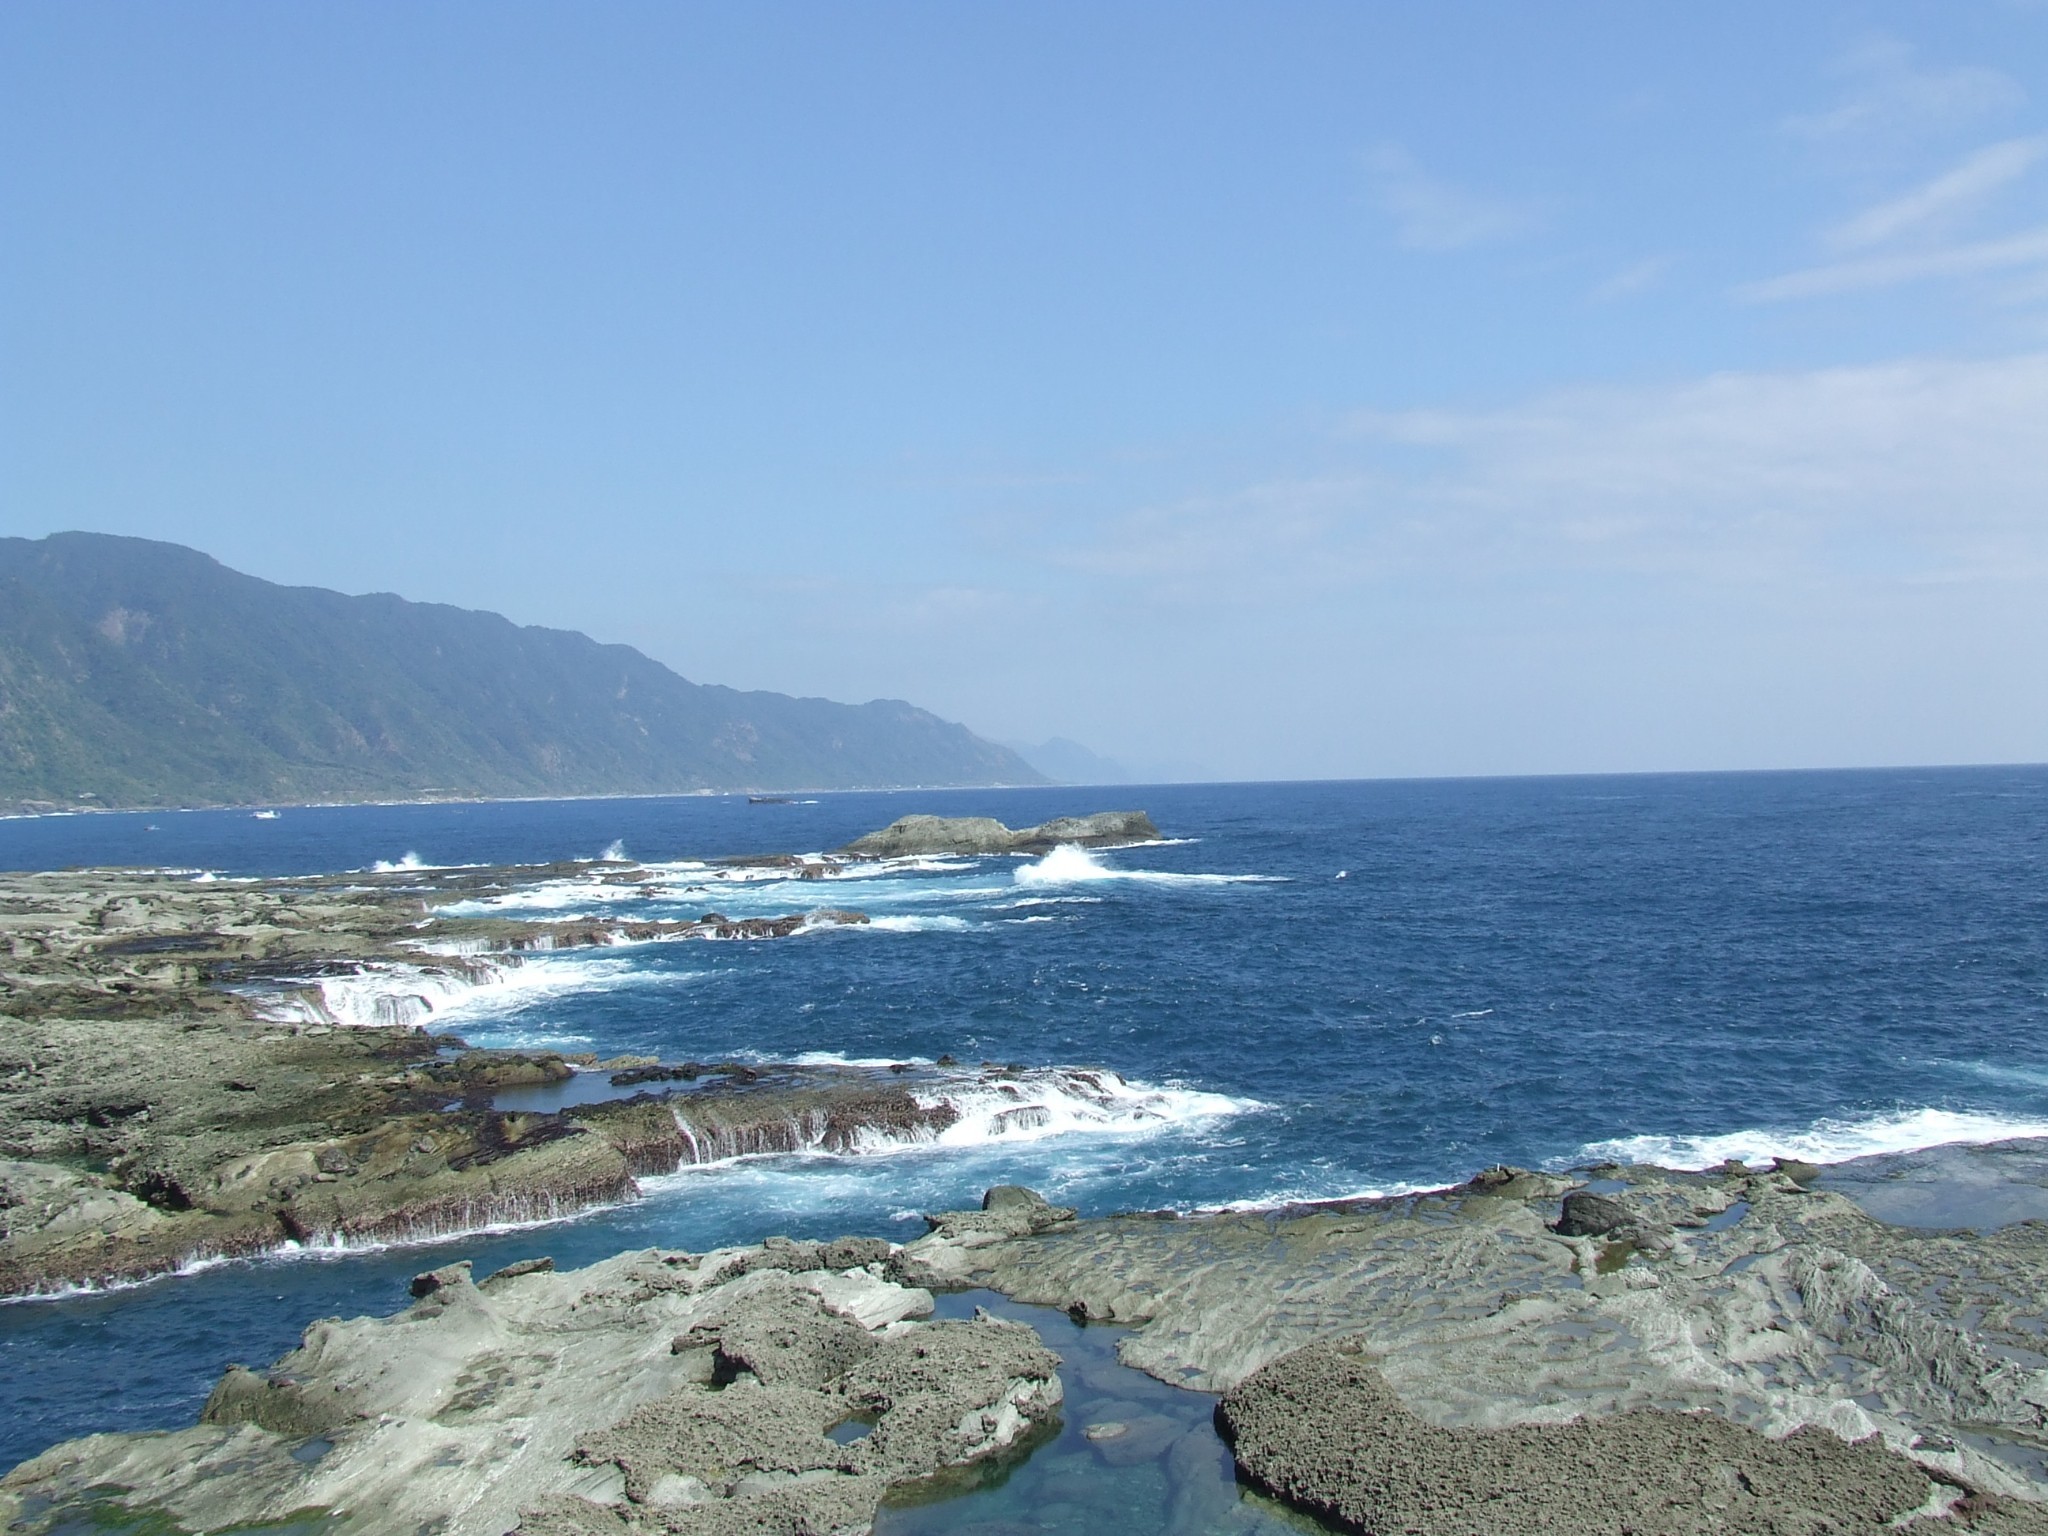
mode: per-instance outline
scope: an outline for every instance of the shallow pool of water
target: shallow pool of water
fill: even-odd
[[[1065,1397],[1057,1430],[1020,1458],[976,1469],[962,1482],[935,1485],[886,1504],[873,1529],[880,1536],[1016,1536],[1038,1532],[1099,1536],[1296,1536],[1329,1528],[1239,1484],[1229,1452],[1214,1429],[1215,1396],[1169,1386],[1118,1362],[1116,1347],[1129,1330],[1101,1325],[1079,1325],[1054,1309],[1022,1306],[991,1292],[976,1291],[938,1297],[939,1317],[970,1317],[976,1307],[1031,1325],[1060,1359]]]

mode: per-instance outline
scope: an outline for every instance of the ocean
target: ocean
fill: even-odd
[[[395,1310],[412,1273],[462,1256],[485,1268],[546,1252],[564,1266],[650,1243],[696,1250],[773,1234],[918,1236],[922,1212],[973,1203],[988,1184],[1021,1181],[1085,1212],[1260,1205],[1447,1185],[1495,1162],[1558,1168],[1611,1157],[1689,1167],[1781,1154],[1817,1161],[2048,1133],[2048,768],[2022,768],[835,794],[775,806],[704,797],[95,815],[0,821],[0,867],[146,864],[218,879],[372,868],[631,858],[647,867],[639,885],[602,885],[580,870],[473,910],[667,918],[855,908],[874,920],[764,943],[671,942],[544,954],[482,986],[434,993],[428,1023],[480,1045],[715,1059],[1002,1062],[1024,1067],[1014,1096],[962,1101],[963,1119],[935,1143],[729,1162],[653,1179],[640,1202],[557,1224],[410,1247],[234,1262],[124,1290],[0,1306],[0,1467],[76,1433],[188,1423],[225,1363],[267,1364],[317,1316]],[[1166,841],[1136,848],[872,865],[823,884],[708,866],[718,855],[828,849],[911,811],[998,816],[1013,825],[1107,808],[1148,809]],[[362,1020],[391,1016],[419,987],[330,981],[328,1007]],[[1056,1067],[1107,1069],[1103,1092],[1078,1092]]]

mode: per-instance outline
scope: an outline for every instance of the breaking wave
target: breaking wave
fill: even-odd
[[[706,972],[638,970],[630,960],[613,958],[557,959],[543,955],[529,958],[498,956],[488,960],[453,956],[446,964],[377,963],[346,974],[308,979],[289,992],[268,997],[259,1006],[259,1016],[275,1022],[351,1027],[405,1027],[501,1017],[545,997],[574,991],[606,990],[626,983],[694,981]]]
[[[937,1112],[929,1125],[892,1124],[837,1128],[823,1112],[812,1111],[781,1122],[733,1127],[695,1123],[680,1104],[671,1106],[681,1150],[676,1175],[762,1157],[821,1155],[868,1157],[928,1150],[963,1150],[1013,1146],[1067,1137],[1136,1139],[1199,1126],[1267,1107],[1259,1101],[1177,1086],[1131,1082],[1107,1070],[1054,1067],[942,1077],[911,1086],[911,1096],[921,1110]],[[836,1053],[810,1053],[837,1066]]]
[[[1253,874],[1188,873],[1122,869],[1102,863],[1093,852],[1077,845],[1063,844],[1046,853],[1042,858],[1015,870],[1012,878],[1019,887],[1055,887],[1111,881],[1124,881],[1164,885],[1206,885],[1260,883],[1284,883],[1284,877]]]
[[[1753,1163],[1779,1157],[1825,1165],[1873,1155],[1907,1153],[1940,1146],[2048,1137],[2048,1120],[2002,1116],[1988,1113],[1923,1108],[1851,1120],[1824,1118],[1801,1130],[1750,1129],[1715,1135],[1638,1135],[1590,1143],[1579,1151],[1577,1162],[1613,1161],[1688,1170],[1712,1168],[1731,1158]]]
[[[1114,1072],[1051,1068],[942,1086],[914,1095],[927,1104],[946,1103],[960,1116],[934,1139],[936,1145],[955,1148],[1079,1135],[1143,1136],[1213,1121],[1266,1108],[1262,1101],[1168,1084],[1158,1086],[1126,1080]]]

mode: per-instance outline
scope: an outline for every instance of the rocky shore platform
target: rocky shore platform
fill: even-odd
[[[552,879],[635,886],[649,877],[630,863],[265,880],[196,880],[188,873],[86,871],[0,875],[0,1298],[135,1281],[209,1259],[258,1254],[281,1246],[423,1239],[554,1217],[635,1197],[638,1178],[720,1158],[935,1136],[956,1118],[945,1094],[1002,1071],[785,1067],[473,1050],[453,1035],[429,1033],[433,999],[510,975],[535,952],[636,941],[767,940],[867,921],[862,914],[824,906],[782,916],[614,924],[472,915],[451,905]],[[547,1112],[497,1108],[505,1093],[565,1084],[580,1071],[608,1074],[609,1097]],[[328,988],[368,981],[374,1020],[337,1018]],[[812,860],[778,859],[800,873]]]
[[[414,1306],[392,1318],[316,1322],[300,1348],[264,1373],[231,1368],[191,1430],[91,1437],[55,1447],[0,1480],[0,1524],[33,1533],[98,1501],[199,1529],[307,1525],[327,1532],[862,1532],[885,1497],[945,1491],[947,1476],[986,1458],[1025,1455],[1057,1423],[1060,1365],[1030,1329],[993,1320],[926,1322],[933,1291],[982,1286],[1089,1321],[1120,1325],[1123,1362],[1217,1400],[1214,1420],[1242,1480],[1341,1531],[1439,1536],[2048,1532],[2048,1378],[2039,1349],[2048,1301],[2048,1224],[2030,1220],[1984,1232],[1896,1228],[1820,1184],[1821,1169],[1729,1166],[1707,1175],[1608,1165],[1570,1176],[1502,1168],[1438,1193],[1273,1211],[1082,1220],[1020,1188],[990,1190],[979,1208],[933,1215],[928,1236],[898,1248],[875,1239],[768,1243],[703,1255],[642,1251],[565,1274],[536,1263],[478,1281],[460,1264],[419,1276]],[[1102,1455],[1123,1454],[1116,1426],[1103,1426]]]

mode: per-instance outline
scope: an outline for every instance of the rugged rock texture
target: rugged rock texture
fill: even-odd
[[[762,938],[865,919],[833,909],[785,918],[608,927],[448,914],[447,903],[564,875],[600,885],[646,878],[632,865],[356,875],[343,880],[207,882],[127,870],[0,876],[0,1296],[158,1274],[200,1258],[261,1252],[285,1243],[448,1236],[494,1223],[553,1217],[635,1196],[635,1177],[713,1158],[934,1136],[956,1117],[933,1073],[617,1062],[622,1091],[647,1081],[691,1086],[554,1114],[495,1109],[503,1091],[565,1082],[578,1066],[557,1055],[473,1051],[413,1026],[431,1015],[430,991],[445,996],[520,964],[520,952],[629,938]],[[378,1020],[373,1027],[337,1027],[336,996]]]
[[[1983,1234],[1896,1229],[1785,1172],[1736,1169],[1702,1176],[1609,1166],[1592,1181],[1507,1169],[1437,1194],[1254,1214],[1055,1223],[1013,1236],[978,1229],[984,1212],[951,1213],[894,1258],[892,1272],[907,1284],[992,1286],[1024,1302],[1064,1307],[1078,1317],[1141,1325],[1120,1344],[1120,1358],[1164,1381],[1225,1392],[1303,1347],[1348,1338],[1373,1370],[1355,1411],[1382,1424],[1381,1390],[1422,1423],[1445,1431],[1498,1430],[1640,1414],[1716,1416],[1711,1429],[1634,1418],[1630,1444],[1690,1444],[1704,1436],[1728,1450],[1715,1465],[1768,1469],[1778,1451],[1734,1449],[1749,1434],[1776,1442],[1807,1425],[1830,1432],[1830,1445],[1869,1439],[1920,1482],[1907,1507],[1966,1489],[1985,1528],[2033,1529],[2048,1489],[2048,1377],[2040,1342],[2048,1327],[2048,1223],[2025,1222]],[[1563,1482],[1636,1477],[1634,1465],[1586,1460],[1573,1440],[1516,1440]],[[1860,1529],[1799,1524],[1790,1502],[1787,1524],[1698,1524],[1699,1531]],[[1650,1485],[1682,1506],[1699,1488],[1675,1471],[1671,1482]],[[1419,1524],[1425,1531],[1523,1529],[1507,1525]],[[1578,1188],[1604,1202],[1573,1201],[1569,1223],[1560,1198]],[[1332,1497],[1362,1461],[1310,1498]],[[1394,1490],[1388,1510],[1405,1510],[1412,1490]],[[1604,1227],[1599,1235],[1563,1234],[1563,1225]],[[1476,1483],[1440,1507],[1463,1508]],[[1284,1457],[1265,1464],[1282,1488]]]
[[[1401,1404],[1352,1338],[1297,1350],[1258,1370],[1223,1398],[1217,1418],[1244,1475],[1257,1486],[1354,1532],[1408,1532],[1415,1536],[1488,1536],[1524,1532],[1558,1536],[1695,1536],[1764,1533],[1805,1536],[1890,1532],[1906,1519],[1945,1508],[1963,1495],[1958,1487],[1931,1504],[1926,1474],[1872,1437],[1854,1445],[1812,1426],[1775,1440],[1714,1415],[1644,1408],[1606,1417],[1495,1429],[1448,1428],[1428,1424]]]
[[[268,1373],[229,1368],[196,1427],[170,1434],[100,1435],[60,1445],[0,1480],[0,1523],[60,1521],[95,1498],[123,1504],[123,1521],[150,1510],[203,1531],[323,1511],[333,1536],[442,1531],[452,1535],[667,1532],[685,1536],[866,1530],[884,1492],[1024,1445],[1062,1400],[1056,1360],[1029,1328],[995,1320],[927,1322],[932,1298],[877,1274],[887,1244],[783,1244],[694,1255],[646,1251],[563,1274],[536,1267],[474,1285],[464,1264],[420,1277],[415,1305],[392,1318],[321,1321]],[[871,1427],[856,1437],[827,1435],[846,1424]]]
[[[849,844],[838,852],[853,857],[884,858],[953,854],[972,855],[1046,851],[1064,844],[1087,846],[1133,843],[1157,839],[1160,831],[1145,812],[1100,812],[1084,817],[1059,818],[1031,827],[1013,830],[997,820],[981,817],[949,818],[927,815],[906,816]]]

